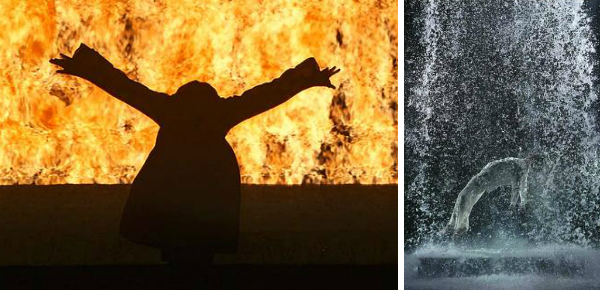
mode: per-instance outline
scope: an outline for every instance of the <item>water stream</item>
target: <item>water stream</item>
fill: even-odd
[[[506,241],[515,240],[524,241],[524,248],[559,247],[567,245],[595,252],[600,245],[600,165],[598,161],[600,138],[596,106],[597,98],[596,76],[593,72],[596,56],[590,18],[582,1],[421,1],[417,18],[418,42],[408,48],[406,82],[409,86],[405,99],[405,188],[406,248],[408,255],[415,255],[427,247],[445,251],[449,245],[440,244],[435,235],[447,224],[456,196],[470,179],[489,162],[507,157],[525,157],[534,152],[546,155],[544,169],[530,172],[528,183],[531,208],[525,217],[517,217],[509,210],[510,187],[505,187],[485,194],[475,206],[470,219],[471,228],[462,244],[474,249],[486,249],[498,244],[509,245]]]

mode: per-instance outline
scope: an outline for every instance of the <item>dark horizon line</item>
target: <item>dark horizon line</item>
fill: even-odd
[[[242,186],[266,186],[264,187],[273,186],[285,186],[289,187],[302,186],[398,186],[398,183],[387,183],[377,184],[369,183],[371,184],[349,183],[342,183],[338,184],[326,183],[317,183],[295,184],[271,184],[249,183],[241,183]],[[0,187],[30,186],[91,186],[121,186],[130,185],[133,183],[70,183],[48,184],[18,184],[0,185]]]

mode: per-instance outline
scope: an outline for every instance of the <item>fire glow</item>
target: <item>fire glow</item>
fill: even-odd
[[[243,183],[279,184],[326,183],[335,184],[350,183],[373,184],[397,183],[397,99],[397,1],[105,1],[36,1],[0,0],[0,11],[4,17],[0,21],[0,108],[0,184],[131,183],[154,144],[158,126],[144,115],[83,80],[58,74],[48,60],[62,52],[72,52],[83,42],[94,48],[130,77],[153,90],[172,94],[184,83],[194,80],[211,83],[222,97],[237,95],[261,83],[270,81],[308,57],[314,56],[322,66],[337,66],[343,70],[331,80],[339,89],[313,88],[303,92],[281,106],[244,122],[230,131],[227,138],[237,155]]]

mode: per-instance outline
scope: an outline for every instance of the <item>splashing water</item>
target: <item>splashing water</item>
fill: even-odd
[[[405,132],[405,194],[407,226],[406,244],[409,248],[429,242],[447,223],[456,197],[467,181],[489,162],[507,157],[523,157],[538,151],[546,156],[544,167],[529,174],[529,193],[531,209],[524,227],[517,231],[509,227],[514,221],[508,209],[510,187],[484,194],[471,215],[471,234],[490,239],[514,235],[525,236],[531,243],[572,243],[583,246],[600,246],[600,222],[599,205],[600,169],[598,162],[598,138],[596,114],[593,107],[597,100],[596,79],[592,72],[594,56],[593,36],[583,2],[565,1],[540,2],[536,1],[431,1],[424,3],[417,22],[419,41],[413,61],[415,70],[406,72],[407,90]]]

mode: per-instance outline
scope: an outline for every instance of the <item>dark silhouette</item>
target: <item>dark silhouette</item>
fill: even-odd
[[[196,81],[185,84],[172,96],[153,91],[141,84],[131,80],[96,51],[82,43],[71,58],[63,54],[50,62],[61,67],[57,72],[77,76],[89,81],[110,94],[140,111],[156,122],[160,127],[155,145],[133,183],[122,217],[120,228],[121,235],[134,242],[161,248],[164,260],[173,263],[211,264],[214,253],[236,253],[239,227],[240,193],[240,175],[235,154],[225,138],[228,131],[242,121],[275,107],[302,91],[314,86],[334,87],[328,78],[340,71],[334,67],[320,70],[315,58],[309,58],[271,82],[259,85],[238,96],[222,99],[210,84]]]

